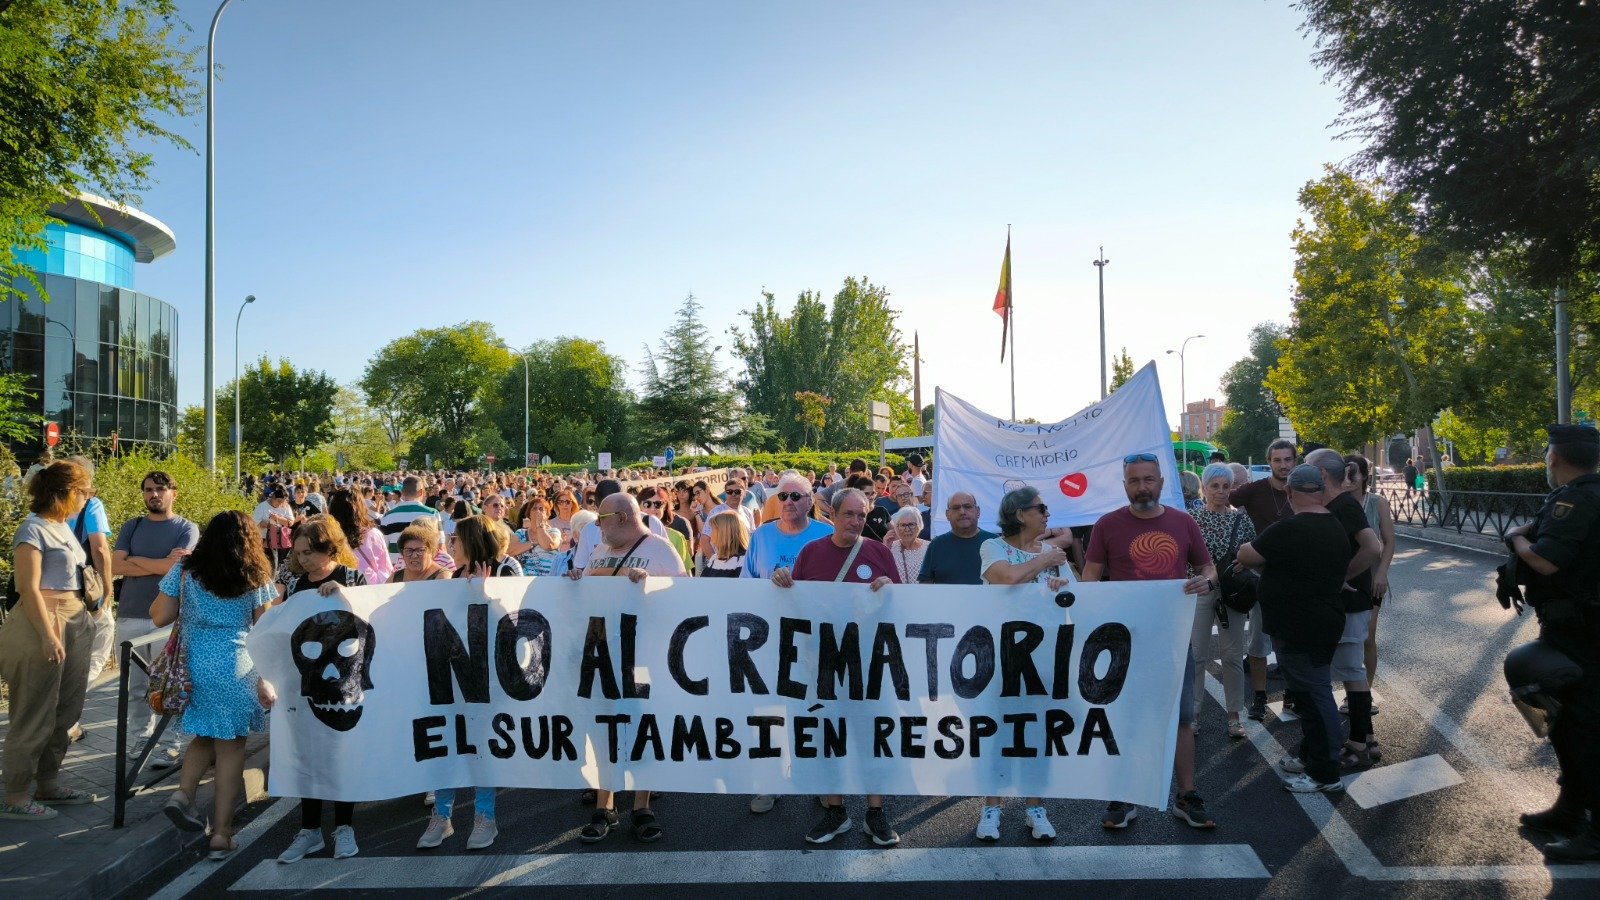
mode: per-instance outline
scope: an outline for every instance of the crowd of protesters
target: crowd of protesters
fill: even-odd
[[[79,713],[101,632],[112,630],[108,604],[112,575],[126,579],[113,633],[124,640],[180,619],[194,679],[194,696],[180,723],[187,745],[182,780],[166,811],[179,828],[211,831],[210,853],[220,859],[232,851],[233,784],[247,734],[260,729],[275,692],[254,674],[243,636],[261,611],[298,593],[458,577],[718,577],[760,579],[793,591],[806,580],[860,583],[873,592],[890,584],[1045,585],[1055,591],[1077,581],[1173,580],[1175,613],[1192,633],[1181,689],[1172,814],[1195,829],[1217,827],[1195,785],[1195,744],[1207,665],[1220,663],[1227,736],[1245,737],[1245,720],[1266,718],[1266,656],[1272,651],[1304,733],[1300,751],[1279,763],[1288,790],[1339,792],[1341,771],[1365,768],[1381,758],[1371,694],[1378,618],[1394,548],[1393,519],[1372,488],[1366,459],[1318,449],[1300,461],[1291,442],[1267,447],[1271,477],[1252,482],[1243,467],[1216,460],[1197,477],[1184,508],[1168,507],[1161,462],[1155,454],[1134,453],[1121,460],[1127,504],[1103,516],[1087,531],[1051,526],[1049,505],[1034,487],[1011,489],[996,512],[999,535],[978,528],[982,512],[972,494],[953,492],[942,511],[950,530],[930,539],[933,474],[915,453],[903,472],[854,460],[842,471],[726,469],[726,481],[650,470],[553,475],[469,472],[353,473],[332,477],[268,476],[247,486],[259,502],[252,515],[219,513],[202,530],[175,514],[178,486],[159,470],[144,479],[145,515],[123,524],[113,543],[102,509],[94,519],[90,468],[81,461],[56,462],[28,482],[32,512],[15,538],[20,608],[0,629],[0,673],[11,687],[11,728],[4,746],[4,818],[48,818],[56,805],[93,801],[56,778]],[[1256,608],[1241,614],[1222,602],[1218,564],[1234,559],[1260,573]],[[325,848],[322,800],[302,798],[300,830],[278,860],[290,864]],[[424,798],[433,808],[417,847],[433,849],[452,837],[454,790],[439,789]],[[494,786],[476,786],[469,849],[489,848],[497,839]],[[612,791],[584,791],[594,810],[579,839],[599,842],[621,825]],[[825,843],[853,827],[842,796],[823,796],[823,814],[804,840]],[[629,830],[641,842],[664,836],[649,789],[633,791]],[[356,856],[355,804],[334,802],[333,857]],[[899,842],[881,795],[870,795],[863,826],[874,844]],[[172,766],[180,751],[149,746],[150,717],[134,715],[135,754]],[[1039,841],[1057,835],[1041,797],[1023,801],[1029,833]],[[974,832],[981,841],[999,839],[1002,800],[984,798]],[[214,764],[219,787],[209,823],[193,800],[201,776]],[[1099,821],[1107,829],[1129,828],[1139,809],[1113,801]],[[779,798],[765,794],[749,801],[752,813],[770,812]],[[1344,682],[1346,708],[1334,705],[1333,682]],[[1147,553],[1152,541],[1173,552]]]

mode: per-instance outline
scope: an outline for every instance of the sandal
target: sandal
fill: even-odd
[[[590,823],[581,829],[579,840],[585,843],[594,843],[604,839],[619,822],[615,812],[607,810],[596,810],[591,818]]]
[[[1228,736],[1233,739],[1242,739],[1247,735],[1241,721],[1235,720],[1228,720],[1227,727]]]
[[[1366,748],[1367,754],[1374,760],[1382,760],[1382,750],[1376,737],[1370,737],[1367,743]]]
[[[633,836],[639,841],[645,843],[651,843],[660,839],[664,833],[654,814],[649,808],[633,811],[631,816]]]
[[[238,849],[237,843],[231,836],[226,838],[226,847],[218,847],[214,842],[219,835],[213,835],[209,847],[207,858],[213,861],[219,861],[224,860]]]
[[[35,792],[34,798],[35,802],[51,805],[77,805],[95,803],[96,799],[92,794],[70,788],[58,786],[50,795]]]

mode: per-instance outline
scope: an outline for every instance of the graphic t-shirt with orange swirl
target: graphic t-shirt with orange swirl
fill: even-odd
[[[1197,570],[1212,563],[1205,541],[1194,518],[1181,510],[1165,507],[1161,515],[1151,519],[1140,519],[1125,507],[1102,516],[1095,524],[1086,553],[1086,561],[1101,563],[1112,581],[1187,579],[1190,565]]]

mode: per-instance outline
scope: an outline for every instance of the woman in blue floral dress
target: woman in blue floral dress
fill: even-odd
[[[221,859],[234,850],[232,820],[243,767],[247,734],[266,728],[260,682],[245,646],[245,634],[275,598],[271,567],[249,516],[232,511],[217,514],[208,524],[191,554],[167,572],[151,611],[152,622],[161,627],[178,619],[193,690],[181,720],[182,731],[194,736],[186,752],[179,787],[164,811],[183,830],[203,831],[207,825],[192,802],[201,778],[214,761],[216,767],[210,853],[212,859]]]

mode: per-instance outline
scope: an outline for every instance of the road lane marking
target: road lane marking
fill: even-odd
[[[1439,755],[1434,754],[1378,767],[1343,777],[1348,795],[1362,807],[1367,809],[1464,783],[1462,776]]]
[[[1272,877],[1251,847],[1246,844],[1028,847],[964,847],[879,850],[822,850],[569,853],[484,856],[363,857],[352,860],[310,858],[288,866],[264,859],[229,889],[239,891],[357,890],[722,883],[859,883],[1102,880],[1262,879]]]
[[[277,799],[234,836],[239,850],[229,856],[230,860],[241,853],[297,806],[298,801],[291,799]],[[150,900],[179,900],[189,894],[205,880],[215,874],[226,861],[216,862],[202,856],[198,861],[153,896]]]

